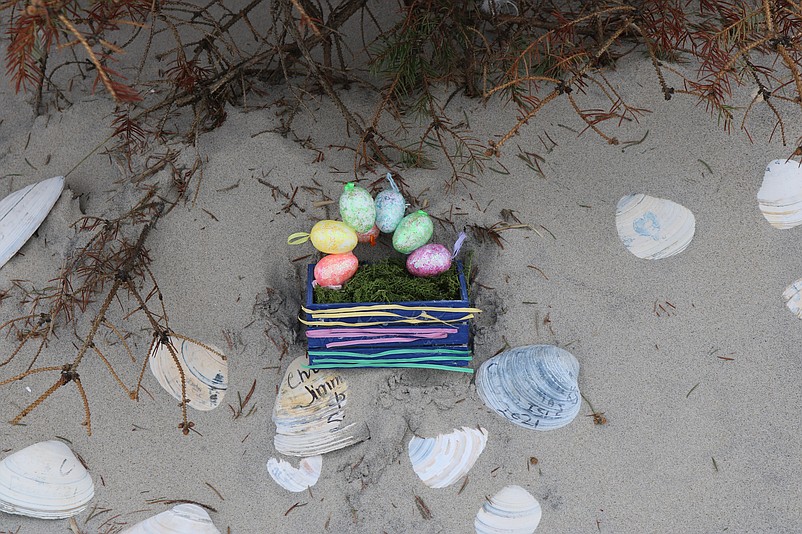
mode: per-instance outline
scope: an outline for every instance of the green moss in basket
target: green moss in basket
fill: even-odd
[[[447,271],[435,277],[427,278],[414,277],[407,272],[403,260],[391,258],[368,264],[361,265],[354,276],[339,290],[318,287],[314,288],[314,302],[318,304],[364,302],[393,302],[416,301],[457,300],[461,299],[460,283],[455,264]],[[465,265],[465,273],[467,277],[469,265]]]

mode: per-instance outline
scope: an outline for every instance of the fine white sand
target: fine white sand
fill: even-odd
[[[291,494],[274,484],[264,466],[275,455],[271,412],[278,384],[289,362],[305,352],[297,318],[307,262],[290,260],[313,252],[311,245],[287,247],[286,236],[336,214],[335,208],[314,208],[312,202],[337,197],[343,182],[352,179],[353,155],[328,145],[353,144],[336,109],[324,99],[313,101],[294,125],[296,134],[321,150],[326,159],[315,163],[317,152],[269,130],[279,125],[274,108],[230,109],[222,127],[201,136],[196,147],[180,145],[179,163],[190,167],[198,153],[203,161],[203,181],[189,184],[198,203],[182,203],[160,220],[147,242],[174,331],[222,348],[229,357],[230,383],[224,405],[247,393],[255,378],[254,415],[234,420],[227,405],[208,413],[190,412],[199,434],[181,435],[178,405],[147,372],[140,402],[129,401],[97,358],[87,358],[80,370],[92,410],[93,436],[86,436],[80,399],[73,387],[61,389],[18,426],[0,425],[2,454],[57,436],[67,439],[88,464],[96,485],[96,514],[87,524],[88,510],[77,519],[85,532],[113,532],[170,507],[152,499],[186,499],[206,503],[219,530],[237,533],[367,532],[470,533],[476,512],[488,497],[510,483],[526,487],[544,506],[539,533],[798,532],[802,526],[802,447],[799,403],[801,323],[782,306],[781,291],[802,275],[800,228],[779,232],[762,219],[755,199],[766,163],[791,152],[776,141],[768,143],[769,117],[753,128],[754,144],[738,132],[728,135],[689,99],[663,100],[647,60],[632,56],[609,76],[652,114],[612,131],[621,141],[646,139],[627,148],[607,145],[591,132],[576,135],[584,127],[565,101],[548,108],[505,148],[502,159],[475,180],[446,193],[444,161],[434,170],[401,170],[411,192],[434,216],[452,216],[455,226],[495,224],[505,208],[538,231],[504,231],[504,248],[470,239],[478,272],[471,300],[485,312],[475,321],[475,368],[505,346],[550,343],[569,349],[581,363],[579,388],[609,423],[594,426],[587,403],[572,425],[548,433],[520,429],[484,407],[468,374],[418,370],[351,370],[343,372],[352,392],[347,417],[368,423],[371,440],[324,456],[322,477],[309,493]],[[66,173],[110,133],[113,106],[103,95],[79,98],[71,108],[32,119],[29,96],[18,96],[0,74],[0,195],[42,179]],[[72,223],[82,215],[114,215],[137,199],[120,166],[97,152],[67,176],[65,193],[35,237],[0,272],[0,291],[19,279],[45,287],[74,245]],[[653,262],[637,259],[622,247],[614,226],[614,208],[621,195],[640,192],[677,201],[694,212],[698,231],[688,250],[675,257]],[[405,447],[412,435],[430,436],[477,424],[489,430],[488,446],[469,474],[469,483],[438,490],[425,487],[411,469]],[[516,114],[497,100],[486,104],[457,96],[448,107],[458,117],[464,109],[479,140],[505,132]],[[56,379],[53,373],[0,387],[0,420],[10,420]],[[60,330],[37,363],[58,366],[71,360],[91,321],[91,314]],[[0,532],[66,533],[68,525],[0,514]],[[258,178],[263,178],[289,194],[295,187],[321,185],[323,194],[299,190],[289,214]],[[140,319],[127,326],[138,362],[146,356],[151,334]],[[134,384],[139,367],[117,348],[107,349],[126,383]],[[357,87],[342,93],[346,103],[369,117],[375,101]],[[517,147],[543,156],[544,177],[534,174],[515,155]],[[24,313],[17,291],[0,304],[0,322]],[[436,240],[450,245],[456,236],[452,227],[436,227]],[[26,361],[0,368],[0,380],[25,369]],[[13,337],[0,340],[0,358],[5,359],[15,345]],[[592,91],[581,98],[586,109],[604,105]],[[417,496],[430,508],[432,519],[424,519],[416,506]],[[290,343],[283,358],[268,336]],[[671,316],[656,316],[655,305],[670,302]],[[537,137],[546,133],[557,143],[547,150]],[[389,251],[385,242],[367,256]],[[149,180],[166,184],[167,172]],[[738,102],[748,102],[748,86]]]

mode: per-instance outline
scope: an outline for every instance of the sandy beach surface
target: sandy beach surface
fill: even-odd
[[[82,402],[73,387],[60,390],[24,419],[24,426],[0,425],[2,455],[42,440],[62,438],[87,462],[96,486],[95,500],[77,519],[82,531],[112,533],[170,507],[165,499],[203,502],[220,532],[245,533],[472,533],[474,517],[487,498],[511,483],[524,487],[542,503],[542,533],[627,533],[798,532],[802,530],[802,453],[800,400],[802,324],[783,306],[782,290],[802,276],[800,229],[772,229],[759,212],[756,197],[766,164],[792,151],[769,138],[771,118],[759,119],[751,141],[741,132],[727,133],[690,99],[663,100],[647,59],[632,54],[608,77],[653,112],[612,131],[623,143],[613,147],[584,129],[565,101],[547,108],[471,183],[444,191],[445,161],[433,169],[400,169],[411,195],[433,215],[454,222],[435,227],[435,240],[450,245],[464,225],[495,225],[509,209],[531,229],[506,230],[502,248],[469,232],[476,274],[470,298],[483,312],[474,322],[474,369],[506,346],[548,343],[568,349],[580,362],[579,388],[608,424],[595,425],[587,402],[571,425],[544,433],[516,427],[484,406],[469,374],[422,370],[345,370],[350,396],[346,417],[368,424],[371,440],[324,455],[321,480],[306,493],[286,492],[268,476],[265,464],[275,453],[271,415],[277,388],[290,361],[306,352],[297,316],[304,292],[306,266],[312,246],[287,246],[288,234],[308,230],[316,220],[337,217],[336,206],[315,207],[314,202],[336,198],[344,182],[353,179],[353,154],[337,146],[353,144],[337,111],[324,97],[312,97],[287,138],[273,131],[279,124],[275,106],[228,107],[225,123],[190,144],[154,147],[152,155],[172,149],[187,169],[200,157],[203,179],[193,178],[189,197],[160,219],[146,242],[173,331],[221,348],[228,355],[230,378],[223,407],[189,414],[198,432],[185,436],[179,431],[180,408],[147,371],[138,403],[127,399],[99,359],[87,357],[80,372],[92,412],[92,437],[84,431]],[[79,162],[109,135],[114,106],[104,94],[75,96],[73,106],[32,116],[30,95],[16,95],[8,79],[0,75],[0,196],[39,180],[67,173],[65,192],[35,236],[0,271],[0,291],[11,290],[0,305],[0,322],[27,313],[12,280],[45,287],[75,245],[73,223],[83,215],[114,216],[139,199],[126,168],[100,150]],[[634,192],[678,201],[695,213],[697,232],[687,251],[657,262],[637,259],[620,244],[613,219],[617,201]],[[412,435],[428,437],[476,424],[488,430],[488,445],[463,482],[443,489],[429,489],[414,474],[406,451]],[[496,99],[486,103],[457,96],[448,104],[455,116],[466,116],[478,139],[489,139],[511,126],[516,112]],[[134,384],[152,337],[145,320],[121,321],[133,303],[122,300],[112,310],[125,327],[137,364],[115,346],[106,351],[125,383]],[[0,387],[0,419],[8,421],[53,383],[57,375],[45,373]],[[90,313],[62,328],[40,357],[39,365],[60,365],[71,360],[93,317]],[[0,533],[68,533],[67,521],[45,521],[0,514]],[[375,97],[356,86],[341,93],[347,104],[369,116]],[[251,416],[234,418],[230,408],[255,382]],[[516,145],[543,157],[541,177],[516,157]],[[0,369],[0,380],[25,370],[31,353]],[[0,357],[6,359],[17,344],[13,336],[0,339]],[[386,236],[366,257],[392,253]],[[588,109],[603,103],[591,90],[582,100]],[[172,179],[165,170],[146,180],[163,184]],[[735,100],[745,105],[753,88],[744,86]],[[789,124],[789,140],[799,135],[799,124]],[[425,518],[415,499],[429,507]]]

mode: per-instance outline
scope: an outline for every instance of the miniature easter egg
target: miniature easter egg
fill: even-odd
[[[376,240],[379,235],[380,231],[378,227],[374,223],[374,225],[368,232],[362,233],[357,233],[358,242],[363,244],[368,243],[372,246],[376,245]]]
[[[340,286],[351,278],[356,272],[358,268],[358,260],[353,253],[348,252],[341,254],[334,254],[323,257],[316,265],[314,269],[315,282],[322,287]]]
[[[356,232],[363,233],[369,232],[375,223],[376,213],[376,208],[372,197],[369,192],[365,189],[352,183],[349,183],[344,186],[344,190],[339,199],[339,208],[341,217],[344,222],[356,230]]]
[[[415,276],[422,277],[430,277],[438,275],[446,271],[450,268],[452,261],[452,253],[448,248],[440,244],[432,243],[423,246],[413,251],[408,257],[406,263],[407,270]]]
[[[343,222],[330,220],[323,220],[315,224],[310,233],[310,239],[314,247],[321,252],[328,254],[343,254],[352,250],[356,247],[358,240],[355,230],[351,227]]]
[[[390,189],[383,191],[377,195],[375,200],[376,216],[376,224],[381,232],[388,233],[393,233],[403,218],[406,207],[404,197],[399,191]]]
[[[433,223],[431,219],[425,211],[420,210],[403,218],[394,232],[393,237],[393,247],[399,252],[403,254],[408,254],[424,245],[431,239],[433,232]]]

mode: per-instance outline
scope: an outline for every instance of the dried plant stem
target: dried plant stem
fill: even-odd
[[[113,378],[132,400],[134,400],[136,396],[135,391],[130,390],[121,379],[107,359],[95,344],[93,344],[92,348],[98,356],[103,362],[107,367]]]
[[[19,424],[21,420],[35,409],[59,388],[67,383],[67,380],[62,375],[57,381],[34,401],[21,411],[15,418],[10,421],[11,424],[15,425]],[[55,370],[64,369],[61,367],[56,367]]]
[[[81,425],[86,426],[88,435],[91,436],[91,413],[89,407],[88,399],[86,395],[85,391],[80,380],[80,377],[76,375],[72,380],[75,384],[83,403],[85,414],[85,418]]]
[[[31,375],[43,372],[60,371],[65,368],[62,366],[52,366],[50,367],[46,367],[29,370],[15,376],[9,378],[0,382],[0,386],[6,385],[15,381],[21,380]]]
[[[82,45],[96,69],[99,76],[105,88],[114,99],[119,102],[121,99],[116,90],[113,83],[104,67],[95,54],[88,42],[78,29],[72,23],[69,19],[62,14],[58,14],[58,19],[63,23]]]
[[[189,433],[190,429],[193,425],[188,419],[186,406],[189,401],[186,394],[186,378],[175,348],[169,339],[171,333],[163,329],[153,317],[134,284],[129,279],[128,284],[128,288],[141,308],[145,313],[154,330],[154,341],[150,352],[148,358],[153,356],[160,345],[165,346],[170,354],[179,373],[181,383],[182,401],[180,405],[182,412],[182,424],[179,425],[185,435]],[[142,372],[144,374],[144,366]]]

